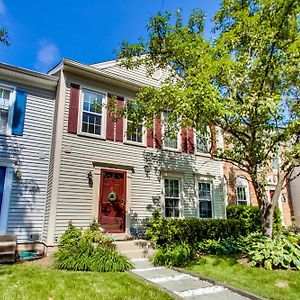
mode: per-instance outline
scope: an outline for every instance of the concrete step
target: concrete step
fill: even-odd
[[[133,240],[129,241],[118,241],[114,242],[114,244],[119,252],[123,255],[126,256],[131,259],[134,258],[149,258],[154,254],[155,250],[155,249],[152,243],[148,241],[142,240]]]
[[[14,235],[0,235],[0,242],[2,242],[15,241],[16,243],[16,236]]]
[[[3,242],[4,241],[0,242],[0,255],[3,252],[12,251],[16,251],[16,249],[17,243],[15,241],[11,241]]]

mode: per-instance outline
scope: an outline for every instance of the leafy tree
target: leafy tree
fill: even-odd
[[[217,36],[212,42],[204,38],[204,13],[200,10],[195,10],[185,24],[180,10],[173,14],[169,12],[161,13],[150,19],[148,26],[148,37],[136,44],[129,44],[123,41],[119,56],[122,65],[128,68],[136,68],[144,64],[150,74],[157,69],[167,69],[169,75],[160,88],[146,87],[141,89],[136,98],[138,105],[133,115],[136,121],[144,120],[147,127],[152,127],[154,117],[159,117],[163,111],[168,110],[168,126],[191,127],[201,131],[211,124],[225,133],[225,148],[211,151],[211,155],[233,163],[249,173],[258,199],[263,233],[268,236],[273,236],[272,221],[275,207],[282,189],[290,177],[293,170],[300,163],[299,78],[299,58],[300,50],[299,27],[299,12],[300,2],[296,0],[223,0],[221,7],[213,19],[215,25],[214,30]],[[278,169],[278,182],[272,200],[268,199],[266,189],[268,173],[271,169],[272,161],[278,154],[280,158],[280,165]]]
[[[0,43],[7,46],[9,45],[8,37],[8,33],[6,29],[2,28],[0,28]]]

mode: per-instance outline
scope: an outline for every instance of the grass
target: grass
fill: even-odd
[[[185,268],[206,277],[220,281],[264,297],[271,299],[280,299],[291,300],[300,299],[300,271],[278,270],[269,271],[264,269],[247,266],[236,262],[236,257],[232,256],[220,256],[206,255],[208,256],[203,256],[191,263],[191,264]]]
[[[57,270],[47,266],[30,263],[18,264],[8,266],[0,266],[0,300],[37,299],[49,300],[80,299],[94,299],[150,299],[173,299],[168,294],[151,285],[145,283],[128,273],[107,273],[85,272],[77,272]]]

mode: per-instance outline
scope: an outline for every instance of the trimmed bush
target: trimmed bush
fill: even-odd
[[[90,227],[83,232],[70,223],[68,228],[60,239],[58,250],[55,255],[55,260],[54,264],[56,268],[61,269],[79,271],[117,272],[123,272],[133,267],[126,257],[122,256],[116,251],[111,239],[101,234],[98,227],[92,223]]]
[[[261,225],[259,209],[260,208],[252,206],[234,205],[230,205],[226,207],[227,219],[233,219],[241,221],[241,234],[245,236],[251,233],[256,232],[261,232]],[[276,233],[280,232],[281,228],[281,223],[280,210],[276,208],[274,212],[273,225],[274,232]]]
[[[169,219],[155,215],[148,223],[146,231],[146,237],[150,239],[159,246],[166,247],[164,246],[175,244],[188,244],[192,246],[206,239],[211,239],[218,240],[222,238],[233,237],[238,237],[241,233],[241,228],[239,220],[217,219],[200,219],[196,218],[182,219]]]
[[[240,253],[243,251],[243,238],[235,238],[229,237],[229,238],[218,240],[205,240],[201,242],[199,242],[196,249],[202,253],[217,255],[224,255]]]
[[[191,260],[194,256],[194,252],[192,248],[187,244],[185,243],[181,243],[183,244],[173,245],[169,245],[165,247],[161,247],[157,250],[152,259],[153,264],[156,265],[161,265],[169,267],[178,267],[183,266]]]

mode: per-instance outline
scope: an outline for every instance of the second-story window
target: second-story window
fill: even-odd
[[[168,123],[168,112],[165,111],[163,114],[163,123],[164,121],[163,130],[163,142],[164,148],[173,149],[178,149],[178,144],[179,146],[178,140],[179,134],[176,130],[176,132],[174,132],[174,127],[169,124]]]
[[[127,126],[126,135],[127,141],[137,142],[138,143],[142,143],[143,141],[143,123],[141,122],[136,122],[131,119],[129,114],[129,116],[127,116]],[[137,104],[131,101],[129,101],[128,100],[127,105],[134,110],[135,109]]]
[[[84,89],[83,88],[82,93],[82,119],[81,130],[82,132],[96,135],[100,136],[102,133],[103,103],[105,98],[105,94],[100,93]]]
[[[207,129],[201,132],[202,131],[196,131],[195,135],[196,143],[196,152],[201,153],[208,153],[210,149],[211,145],[211,137],[209,128],[207,128]]]
[[[5,88],[0,86],[0,134],[7,134],[9,133],[9,129],[11,125],[10,122],[11,124],[10,112],[12,108],[12,98],[13,90],[8,88]]]

